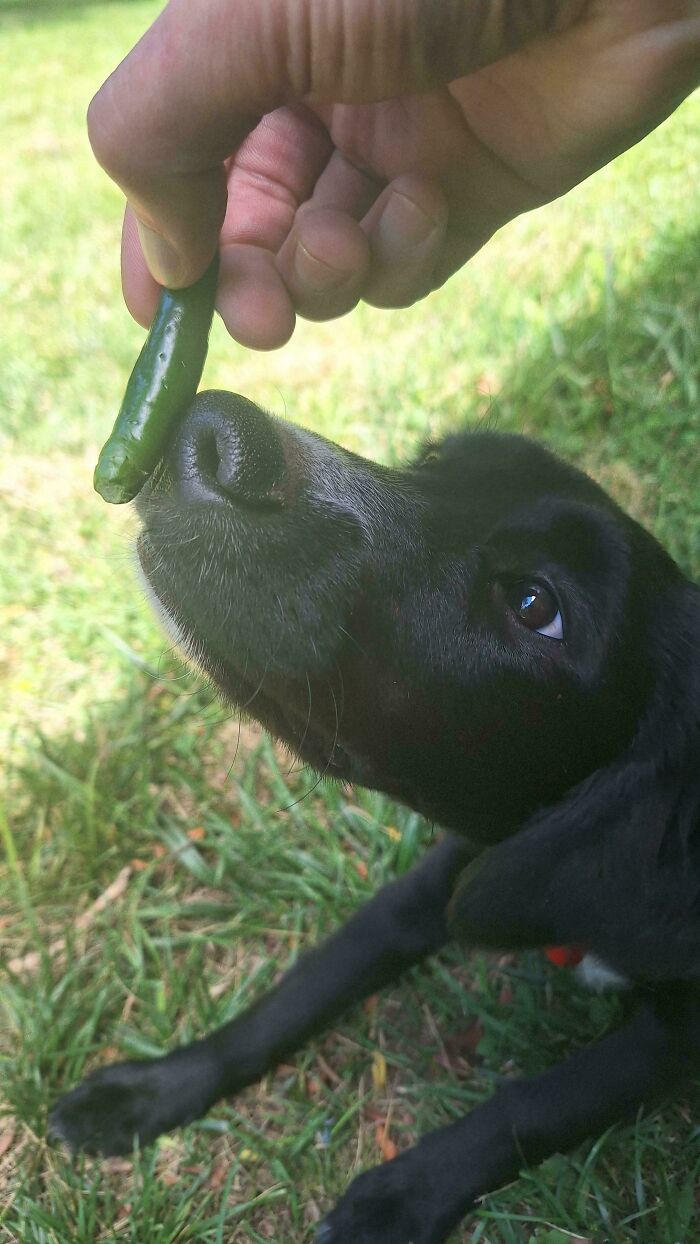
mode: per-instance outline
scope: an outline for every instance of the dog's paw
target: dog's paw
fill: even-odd
[[[75,1089],[59,1099],[50,1112],[48,1124],[49,1139],[66,1143],[72,1150],[109,1156],[131,1153],[135,1140],[141,1145],[148,1144],[161,1134],[203,1115],[213,1100],[209,1068],[190,1058],[190,1067],[183,1067],[178,1053],[149,1061],[133,1061],[114,1064],[96,1071]]]
[[[416,1150],[410,1150],[393,1161],[372,1169],[358,1177],[318,1229],[315,1244],[443,1244],[453,1223],[445,1224],[444,1209],[425,1177],[416,1158]]]

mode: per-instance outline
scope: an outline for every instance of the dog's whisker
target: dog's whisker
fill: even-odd
[[[232,712],[226,720],[232,720],[235,716],[237,720],[237,731],[236,742],[232,759],[226,771],[226,781],[229,780],[236,764],[240,747],[242,732],[242,714],[240,710],[235,713]]]
[[[241,704],[241,710],[246,712],[254,702],[257,697],[261,694],[268,671],[269,667],[268,663],[264,668],[258,684],[253,692],[248,699]]]
[[[335,733],[333,743],[326,764],[311,787],[301,796],[290,804],[278,809],[278,812],[285,812],[290,810],[306,800],[318,787],[325,778],[333,762],[335,750],[337,745],[339,724],[339,719],[337,702],[335,694],[331,685],[329,684],[328,688],[334,706],[335,716]]]
[[[301,758],[304,746],[310,725],[312,713],[312,692],[311,683],[309,678],[308,671],[305,671],[305,679],[307,690],[307,713],[303,732],[300,741],[295,744],[295,750],[298,756]],[[288,770],[286,776],[290,776],[294,767],[295,761],[293,756]]]
[[[335,720],[335,725],[333,741],[330,750],[325,773],[333,762],[338,741],[340,722],[340,717],[337,700],[333,687],[329,683],[329,690],[333,704]]]
[[[337,722],[336,741],[340,731],[345,709],[345,681],[342,668],[336,661],[336,667],[340,684],[340,707],[339,718]]]
[[[339,633],[343,634],[360,653],[364,656],[368,655],[366,651],[349,631],[343,626],[339,624],[337,629]]]
[[[322,772],[318,774],[317,778],[313,785],[309,788],[298,798],[292,802],[277,809],[278,813],[286,812],[291,810],[307,800],[319,786],[326,776],[332,760],[330,759]]]

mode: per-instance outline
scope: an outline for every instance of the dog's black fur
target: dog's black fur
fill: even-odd
[[[346,1008],[455,936],[473,945],[508,948],[577,943],[633,986],[637,1009],[627,1025],[538,1078],[508,1083],[463,1119],[427,1136],[399,1158],[359,1177],[318,1230],[322,1244],[440,1244],[477,1197],[515,1176],[519,1169],[633,1114],[693,1073],[700,1044],[700,594],[659,546],[590,480],[526,439],[477,431],[446,439],[404,472],[379,468],[225,393],[199,395],[157,480],[140,502],[140,561],[166,626],[227,699],[244,708],[322,773],[386,791],[450,830],[414,871],[391,884],[318,950],[312,951],[257,1005],[218,1031],[161,1059],[108,1066],[58,1102],[52,1114],[52,1131],[76,1148],[117,1154],[203,1114],[215,1101],[258,1079]]]

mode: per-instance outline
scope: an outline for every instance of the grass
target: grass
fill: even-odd
[[[240,1098],[129,1161],[72,1161],[43,1140],[47,1106],[60,1091],[109,1057],[156,1054],[231,1016],[393,872],[407,867],[431,832],[413,815],[378,796],[324,786],[290,808],[314,784],[252,728],[228,717],[170,655],[132,579],[129,517],[102,507],[91,492],[91,470],[142,337],[122,308],[118,285],[119,197],[91,161],[82,120],[88,97],[156,11],[151,3],[29,4],[0,0],[0,35],[3,45],[0,272],[4,345],[0,367],[0,729],[6,762],[0,790],[0,914],[5,970],[0,980],[2,1091],[0,1102],[0,1240],[36,1244],[304,1241],[353,1171],[480,1100],[502,1074],[535,1072],[606,1029],[619,1004],[585,995],[537,955],[490,957],[452,951],[413,974]],[[664,541],[690,574],[700,576],[700,339],[700,235],[695,178],[700,152],[700,99],[694,98],[657,134],[562,202],[512,225],[448,287],[422,306],[391,315],[361,309],[341,326],[301,325],[291,345],[272,357],[248,355],[216,331],[204,382],[233,388],[374,458],[391,462],[464,418],[533,433],[590,470]],[[455,1239],[486,1244],[563,1244],[567,1240],[684,1244],[700,1237],[700,1136],[690,1103],[681,1101],[549,1162],[485,1201]]]

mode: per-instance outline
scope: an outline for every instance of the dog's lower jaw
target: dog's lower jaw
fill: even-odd
[[[143,536],[139,536],[134,549],[133,566],[138,584],[166,636],[185,660],[192,663],[194,659],[193,646],[184,629],[171,613],[155,589],[146,571],[142,556]]]

